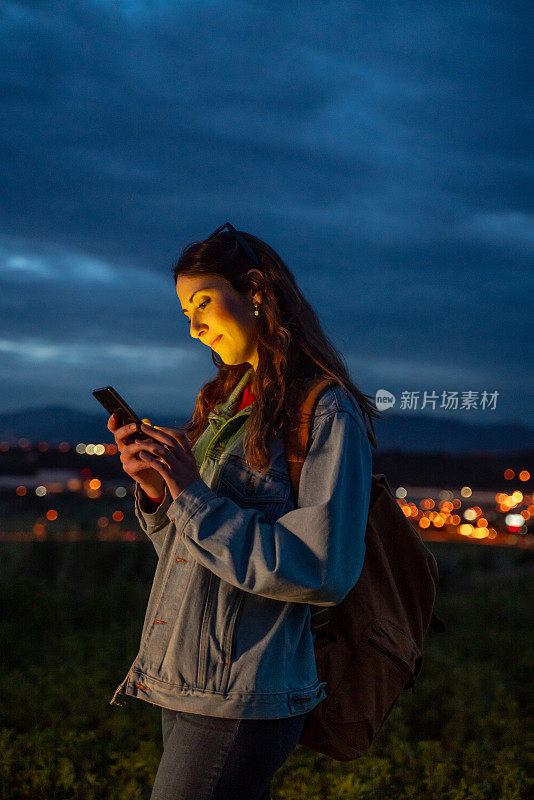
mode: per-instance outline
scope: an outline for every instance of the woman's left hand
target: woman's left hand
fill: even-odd
[[[195,459],[185,434],[179,430],[161,427],[156,428],[144,422],[141,426],[141,430],[155,440],[154,444],[142,441],[143,446],[151,452],[149,453],[142,449],[139,453],[139,458],[149,463],[151,467],[160,473],[167,485],[174,501],[182,491],[195,481],[201,478]]]

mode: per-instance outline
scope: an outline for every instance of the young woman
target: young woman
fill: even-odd
[[[118,705],[126,694],[162,707],[163,753],[152,792],[152,800],[269,800],[271,778],[296,748],[308,712],[326,696],[324,683],[318,682],[308,604],[331,606],[340,602],[360,576],[365,550],[364,538],[371,487],[371,443],[375,446],[372,418],[379,415],[371,399],[358,390],[282,258],[265,242],[226,223],[205,240],[185,247],[173,272],[177,295],[192,337],[211,349],[217,375],[200,390],[190,422],[180,431],[142,424],[150,440],[131,440],[136,426],[119,427],[114,415],[109,420],[125,472],[136,481],[135,508],[141,527],[153,543],[159,557],[144,622],[139,653],[110,703]],[[293,498],[284,448],[284,433],[294,424],[310,381],[318,376],[335,378],[340,384],[322,393],[316,406],[296,504]]]

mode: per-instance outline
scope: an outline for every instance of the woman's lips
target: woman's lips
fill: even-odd
[[[222,336],[223,335],[220,335],[217,337],[211,342],[210,347],[213,348],[218,342]]]

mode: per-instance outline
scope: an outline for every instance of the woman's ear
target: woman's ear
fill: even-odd
[[[261,290],[257,290],[252,296],[251,299],[256,302],[261,303],[262,301],[262,294]],[[262,274],[258,269],[252,269],[247,272],[247,276],[254,272],[254,275],[260,279],[264,278]]]

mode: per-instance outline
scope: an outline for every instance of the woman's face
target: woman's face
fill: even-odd
[[[248,361],[257,370],[258,360],[256,341],[257,318],[254,314],[253,300],[261,304],[261,292],[253,294],[252,290],[244,297],[239,294],[222,278],[215,276],[184,276],[178,276],[176,286],[177,294],[183,311],[190,321],[190,333],[193,338],[198,338],[202,343],[216,351],[226,365],[238,365]],[[248,272],[258,272],[256,269]]]

